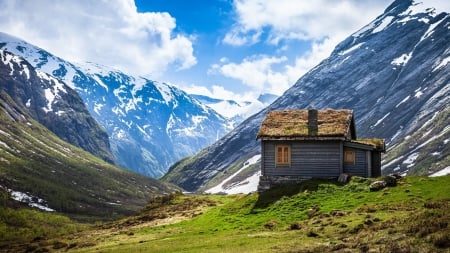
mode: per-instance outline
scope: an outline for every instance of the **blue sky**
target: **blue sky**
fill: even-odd
[[[280,95],[305,73],[330,54],[335,45],[373,20],[390,4],[391,0],[195,0],[111,0],[107,1],[87,0],[62,0],[58,1],[46,0],[26,1],[22,0],[2,0],[0,4],[0,30],[23,39],[67,60],[77,62],[90,61],[117,68],[127,73],[141,75],[157,81],[169,83],[190,92],[219,98],[243,100],[252,100],[262,93],[269,93]]]

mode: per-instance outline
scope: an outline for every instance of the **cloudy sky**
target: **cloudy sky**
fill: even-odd
[[[170,83],[189,92],[227,99],[252,99],[264,92],[280,95],[305,73],[329,55],[336,44],[380,15],[393,0],[189,0],[34,0],[1,0],[0,5],[0,30],[39,46],[64,59],[76,62],[90,61],[117,68],[127,73],[141,75],[157,81]]]

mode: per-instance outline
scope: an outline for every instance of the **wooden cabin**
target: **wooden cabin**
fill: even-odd
[[[341,110],[327,109],[323,110],[305,109],[303,110],[286,110],[270,111],[262,123],[257,136],[261,141],[261,174],[259,187],[260,191],[268,189],[275,185],[294,183],[313,178],[337,178],[342,174],[355,175],[365,177],[376,177],[381,175],[381,152],[385,152],[384,139],[357,139],[354,118],[352,110]]]

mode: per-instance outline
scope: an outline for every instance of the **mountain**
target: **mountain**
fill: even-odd
[[[134,212],[143,207],[149,199],[157,195],[167,194],[176,191],[176,187],[168,186],[160,182],[117,167],[63,140],[66,138],[74,144],[98,149],[96,155],[108,154],[106,147],[108,140],[106,134],[89,114],[78,94],[59,80],[37,70],[22,58],[0,49],[0,186],[2,192],[6,188],[12,198],[47,211],[58,211],[79,219],[111,219]],[[55,129],[55,133],[46,128],[45,124]]]
[[[57,57],[44,50],[19,39],[0,32],[0,48],[14,53],[25,58],[39,70],[50,74],[63,81],[79,93],[91,115],[106,129],[116,164],[147,176],[158,177],[164,174],[170,165],[182,158],[196,153],[202,148],[216,141],[230,130],[230,121],[176,87],[150,80],[146,78],[128,75],[120,71],[93,63],[74,64]]]
[[[49,129],[62,139],[72,144],[82,148],[100,157],[109,162],[114,160],[110,148],[108,136],[104,129],[92,118],[78,94],[62,82],[47,74],[39,71],[35,71],[33,66],[24,60],[16,56],[1,50],[0,75],[0,89],[8,93],[15,102],[20,106],[27,108],[27,112],[40,123]],[[70,123],[71,127],[67,128]]]
[[[299,79],[296,83],[271,105],[248,119],[223,138],[194,156],[184,159],[173,165],[163,179],[176,184],[189,191],[204,190],[216,185],[243,166],[246,161],[260,153],[260,143],[255,139],[258,129],[268,110],[296,108],[307,108],[313,105],[318,109],[329,108],[353,109],[356,121],[356,131],[359,138],[374,136],[387,139],[387,152],[383,159],[383,173],[419,174],[426,175],[448,168],[450,164],[450,149],[448,143],[450,139],[449,115],[450,111],[450,16],[447,12],[440,12],[424,3],[404,0],[396,0],[372,22],[337,45],[331,55]],[[258,173],[259,166],[251,166],[251,173],[245,170],[241,172],[252,175]],[[238,175],[236,180],[229,179],[229,183],[246,182]]]
[[[231,126],[235,127],[247,118],[264,108],[271,104],[278,96],[271,94],[261,94],[256,100],[252,101],[244,101],[228,100],[213,98],[207,96],[201,95],[191,94],[191,96],[196,99],[202,103],[213,109],[221,115],[231,120]]]

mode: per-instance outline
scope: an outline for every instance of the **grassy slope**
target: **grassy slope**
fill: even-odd
[[[0,99],[0,185],[16,191],[25,192],[45,200],[51,208],[79,219],[104,220],[116,219],[124,215],[130,215],[145,206],[149,199],[155,195],[171,192],[175,188],[170,188],[160,182],[114,166],[78,148],[63,141],[37,122],[28,117],[6,94],[2,93]]]
[[[402,179],[397,186],[377,192],[370,192],[368,187],[369,181],[365,179],[355,178],[348,184],[344,185],[323,181],[312,181],[299,185],[275,189],[259,194],[226,196],[206,195],[179,195],[172,198],[159,199],[151,203],[137,215],[115,222],[102,225],[90,230],[53,240],[43,246],[51,249],[54,241],[67,246],[61,251],[88,252],[273,252],[323,252],[332,251],[365,252],[369,250],[376,252],[447,252],[450,248],[450,216],[448,212],[450,205],[450,176],[436,178],[410,177]]]

